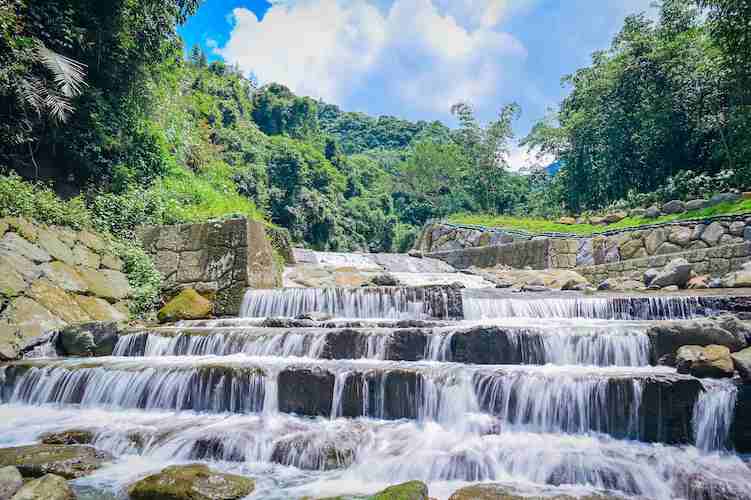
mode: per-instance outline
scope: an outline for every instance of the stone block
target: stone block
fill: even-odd
[[[83,267],[79,267],[77,270],[89,286],[90,293],[111,302],[115,302],[130,297],[132,291],[127,278],[122,272],[111,270],[95,270]]]
[[[693,231],[690,227],[682,226],[673,226],[668,236],[668,240],[669,242],[679,246],[684,247],[690,243]]]
[[[734,245],[739,244],[743,242],[743,240],[741,237],[733,236],[729,234],[724,234],[720,239],[719,244],[722,245]]]
[[[76,295],[75,299],[79,306],[95,321],[128,321],[129,315],[101,298],[88,296]]]
[[[162,226],[156,241],[156,250],[165,250],[178,253],[182,251],[184,246],[181,230],[181,226]]]
[[[101,262],[101,266],[110,269],[118,271],[122,271],[124,264],[120,258],[110,254],[106,253],[102,255]]]
[[[203,249],[208,241],[209,227],[207,224],[188,224],[180,226],[182,246],[181,250],[190,251],[195,251]]]
[[[673,200],[666,203],[662,206],[662,212],[666,214],[672,214],[681,213],[686,210],[686,206],[682,201],[678,200]]]
[[[726,232],[726,228],[718,222],[713,222],[705,228],[700,238],[709,245],[713,246],[717,245],[721,238]]]
[[[101,257],[87,247],[82,244],[76,244],[73,249],[74,261],[77,266],[87,267],[93,269],[98,269],[101,262]]]
[[[83,230],[78,232],[77,236],[77,240],[82,244],[96,253],[100,253],[104,251],[107,247],[107,243],[103,238],[96,234],[87,230]]]
[[[20,217],[7,217],[5,220],[9,226],[10,230],[19,234],[23,238],[30,242],[36,242],[38,235],[38,227],[27,219]]]
[[[42,263],[51,261],[49,253],[13,232],[7,232],[0,241],[0,251],[4,249],[8,253],[18,255],[35,263]]]
[[[233,248],[247,245],[247,225],[250,222],[243,219],[232,219],[221,222],[208,224],[208,245],[215,247]]]
[[[69,227],[61,226],[50,226],[49,229],[50,231],[54,232],[57,238],[71,250],[75,244],[77,240],[77,233]]]
[[[682,252],[683,248],[675,244],[669,242],[665,242],[656,249],[656,255],[663,255],[677,253]]]
[[[733,221],[729,226],[729,234],[736,236],[743,236],[744,231],[746,227],[745,221]]]
[[[649,255],[654,255],[660,246],[667,241],[668,233],[667,228],[655,228],[649,232],[645,238],[645,247]]]
[[[76,265],[75,257],[70,247],[58,237],[58,232],[46,229],[41,229],[38,234],[37,245],[48,253],[52,258],[63,262],[70,265]]]
[[[164,278],[168,278],[177,272],[180,256],[177,252],[162,250],[163,251],[158,251],[154,259],[156,268]]]
[[[91,320],[91,317],[82,309],[74,298],[64,290],[45,279],[40,279],[33,284],[28,292],[28,296],[46,309],[53,315],[68,323],[75,323]]]
[[[751,225],[747,225],[744,230],[743,236],[744,240],[749,241],[751,241]]]
[[[89,291],[88,285],[78,271],[73,267],[61,261],[57,261],[41,265],[42,276],[55,285],[67,291],[78,293],[84,293]]]

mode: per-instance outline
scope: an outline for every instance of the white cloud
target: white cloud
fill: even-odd
[[[546,167],[556,159],[553,155],[539,155],[537,150],[535,150],[517,145],[512,147],[506,158],[510,171],[519,172],[528,172],[539,167]]]
[[[478,106],[488,105],[504,84],[510,84],[507,69],[526,58],[526,50],[518,40],[495,27],[506,11],[506,0],[394,0],[388,8],[380,9],[370,0],[277,0],[261,22],[251,11],[241,8],[234,10],[234,26],[227,44],[216,51],[227,60],[258,76],[262,83],[276,81],[290,86],[295,92],[344,104],[350,96],[367,89],[373,99],[400,102],[406,108],[444,115],[457,100],[470,100]]]

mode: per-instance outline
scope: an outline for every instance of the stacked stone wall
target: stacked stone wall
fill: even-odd
[[[576,270],[592,283],[601,283],[607,279],[624,278],[642,281],[644,273],[648,268],[662,268],[671,260],[678,257],[684,258],[692,265],[692,269],[696,274],[717,277],[722,276],[729,272],[740,270],[742,265],[751,259],[751,242],[747,241],[742,243],[687,251],[674,254],[659,255],[597,265],[577,267]]]
[[[181,289],[192,288],[214,301],[214,314],[222,316],[239,314],[244,293],[247,288],[271,288],[281,286],[281,269],[276,261],[263,223],[240,218],[208,223],[146,227],[141,229],[139,235],[145,250],[153,256],[157,268],[163,276],[165,295],[176,295]]]

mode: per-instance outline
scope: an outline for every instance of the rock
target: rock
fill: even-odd
[[[689,280],[685,288],[692,289],[708,289],[709,285],[710,275],[702,275],[700,276],[695,276],[690,279]]]
[[[651,269],[648,269],[644,272],[643,279],[645,286],[650,286],[656,277],[660,274],[660,270],[653,268],[649,268]]]
[[[400,284],[399,280],[391,274],[387,273],[383,273],[375,276],[371,279],[371,283],[376,286],[399,286]]]
[[[111,356],[119,336],[124,332],[124,327],[115,322],[91,322],[67,327],[59,331],[57,343],[61,355],[66,356]]]
[[[649,232],[644,240],[645,242],[645,247],[649,255],[654,255],[660,246],[667,241],[668,234],[666,228],[657,228],[650,231]]]
[[[598,290],[602,291],[611,290],[612,286],[612,285],[609,279],[607,279],[598,284],[597,289]]]
[[[202,464],[191,464],[193,465],[172,466],[165,468],[160,472],[146,477],[131,486],[128,491],[131,500],[238,500],[251,494],[255,488],[254,480],[242,476],[220,473],[212,470]]]
[[[618,247],[621,258],[625,260],[633,258],[638,258],[637,255],[639,251],[644,249],[644,242],[640,239],[630,239]]]
[[[106,249],[107,245],[103,238],[96,234],[92,232],[85,230],[81,230],[77,235],[78,241],[95,252],[100,253]]]
[[[4,467],[0,467],[0,500],[9,500],[23,485],[23,479],[18,469],[13,466],[8,466]]]
[[[704,199],[694,199],[686,202],[685,207],[687,211],[692,211],[702,209],[706,207],[708,202]]]
[[[739,244],[743,243],[743,238],[741,237],[733,236],[729,234],[724,234],[720,239],[719,244],[722,245],[732,245]]]
[[[579,291],[584,289],[588,284],[587,280],[582,277],[580,278],[570,278],[563,282],[560,289],[564,291]]]
[[[78,244],[73,249],[73,253],[76,265],[86,267],[93,269],[97,269],[100,267],[101,257],[82,244]]]
[[[662,288],[674,285],[683,288],[689,280],[691,271],[691,265],[684,258],[678,258],[670,261],[649,284],[651,286],[658,286]]]
[[[0,241],[0,249],[5,250],[9,253],[18,255],[35,263],[49,262],[51,260],[51,256],[45,251],[15,233],[6,233]]]
[[[558,221],[559,224],[569,225],[573,225],[576,224],[576,219],[572,217],[560,217]]]
[[[93,321],[126,321],[130,318],[127,308],[124,310],[118,309],[116,305],[112,305],[106,301],[97,297],[75,295],[75,299],[80,307],[86,312]]]
[[[741,270],[729,273],[722,277],[721,282],[722,287],[727,288],[746,288],[751,287],[751,269],[741,269]]]
[[[751,348],[746,348],[731,354],[735,369],[736,369],[745,383],[751,382]]]
[[[0,260],[0,294],[4,297],[14,297],[19,295],[27,288],[27,283],[21,275],[14,269],[6,264],[4,261]]]
[[[629,211],[629,217],[636,217],[634,218],[644,217],[647,211],[646,209],[642,208],[634,208]]]
[[[124,264],[120,258],[109,254],[104,254],[101,258],[101,266],[105,268],[117,271],[123,271]]]
[[[674,214],[681,213],[686,211],[686,206],[682,201],[678,200],[673,200],[664,204],[661,209],[663,213],[668,214]]]
[[[428,493],[428,489],[425,483],[418,481],[411,481],[408,482],[392,486],[381,491],[372,496],[367,498],[367,500],[429,500]]]
[[[604,496],[597,494],[582,496],[557,495],[553,496],[543,493],[539,495],[531,495],[526,492],[517,494],[507,486],[502,484],[483,483],[481,484],[466,486],[455,492],[449,497],[449,500],[619,500],[622,498],[610,495]]]
[[[85,430],[69,430],[67,431],[41,434],[40,438],[41,444],[56,445],[90,444],[93,440],[94,436],[93,432]]]
[[[47,474],[55,474],[67,479],[75,479],[89,474],[100,467],[105,462],[111,460],[112,456],[105,452],[96,449],[90,446],[46,445],[41,444],[8,448],[0,448],[0,465],[8,465],[15,466],[25,478],[34,478],[41,477]]]
[[[6,308],[0,321],[0,344],[4,351],[15,350],[31,339],[39,336],[46,332],[65,325],[64,321],[50,313],[47,309],[28,297],[17,297],[11,301],[10,305]]]
[[[37,245],[47,252],[54,259],[70,265],[75,265],[75,258],[69,246],[59,239],[56,233],[47,229],[40,229],[38,236]]]
[[[84,293],[88,291],[88,286],[86,282],[77,270],[63,262],[58,261],[42,264],[40,268],[43,277],[47,278],[51,282],[64,290],[79,293]]]
[[[702,233],[701,239],[709,245],[713,246],[717,244],[726,231],[724,226],[718,222],[713,222],[707,226]]]
[[[46,474],[46,475],[28,482],[12,497],[12,500],[75,500],[76,497],[67,482],[64,478],[54,474]]]
[[[734,365],[728,347],[717,345],[710,345],[705,347],[689,345],[680,347],[676,354],[676,368],[679,373],[687,373],[699,378],[723,378],[732,377],[734,373]]]
[[[645,210],[644,216],[645,218],[652,219],[660,217],[661,213],[661,210],[656,206],[652,206]]]
[[[511,282],[506,280],[498,280],[494,281],[495,285],[495,288],[503,289],[510,288],[514,286],[514,283]]]
[[[744,231],[746,227],[745,221],[735,221],[730,224],[729,229],[729,234],[736,236],[743,236]]]
[[[723,288],[723,283],[721,279],[719,278],[714,278],[709,281],[709,288],[712,289]]]
[[[0,248],[0,264],[2,264],[4,268],[12,269],[16,272],[28,283],[30,283],[42,275],[40,267],[31,261],[20,255],[12,253],[6,249]]]
[[[81,308],[76,300],[69,294],[46,279],[40,279],[34,283],[28,292],[28,296],[36,301],[55,316],[60,318],[68,323],[75,323],[92,320],[86,311]]]
[[[36,242],[38,235],[38,230],[35,224],[22,217],[9,217],[5,219],[11,230],[19,234],[23,238],[31,242]]]
[[[700,250],[705,249],[709,247],[705,242],[701,241],[692,241],[690,245],[685,249],[688,250]]]
[[[676,285],[669,285],[667,286],[662,288],[663,291],[668,292],[676,292],[680,290],[680,288]]]
[[[668,236],[668,241],[672,243],[681,247],[685,247],[690,243],[692,236],[693,231],[691,228],[684,226],[673,226]]]
[[[589,222],[592,225],[597,225],[604,224],[604,219],[603,217],[599,217],[593,216],[594,217],[590,217]]]
[[[94,295],[112,302],[120,300],[129,297],[132,291],[127,278],[122,272],[111,270],[95,270],[82,267],[76,269],[86,282],[89,288],[90,293]]]
[[[207,299],[203,297],[191,288],[186,288],[178,295],[166,304],[158,313],[158,320],[162,323],[183,320],[189,320],[202,319],[210,317],[213,311],[213,304]]]
[[[525,285],[522,287],[522,291],[529,292],[533,292],[537,293],[542,292],[548,292],[553,291],[549,288],[542,285]]]
[[[711,197],[708,203],[708,206],[713,206],[722,203],[730,202],[731,203],[736,201],[741,198],[741,195],[737,193],[732,193],[729,192],[725,193],[721,193]]]
[[[628,214],[622,211],[616,211],[618,212],[613,212],[606,215],[603,219],[603,223],[609,224],[616,223],[626,218]]]
[[[665,242],[656,249],[655,255],[662,255],[682,252],[683,248],[673,243]]]
[[[650,339],[652,358],[653,363],[665,354],[672,355],[682,346],[689,345],[707,346],[712,345],[721,345],[727,347],[732,353],[748,347],[747,339],[751,337],[751,332],[747,326],[732,315],[726,315],[718,318],[704,318],[695,320],[677,321],[667,321],[651,327],[646,331]]]
[[[751,241],[751,225],[750,225],[746,227],[744,231],[743,237],[745,241]]]

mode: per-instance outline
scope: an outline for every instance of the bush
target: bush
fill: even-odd
[[[24,180],[14,172],[6,174],[0,174],[0,217],[13,216],[20,216],[33,219],[42,223],[53,225],[69,226],[76,229],[93,226],[91,217],[82,198],[77,197],[67,201],[61,200],[49,186],[40,182],[29,182]]]
[[[115,240],[113,246],[115,253],[120,257],[124,264],[124,271],[133,290],[133,297],[131,302],[130,311],[133,316],[143,318],[153,313],[159,304],[162,277],[158,271],[149,255],[138,245],[131,241]]]
[[[161,224],[164,219],[165,207],[164,201],[156,191],[137,187],[129,189],[122,194],[100,193],[92,197],[89,206],[97,230],[108,232],[123,239],[132,239],[137,225],[154,225]]]

